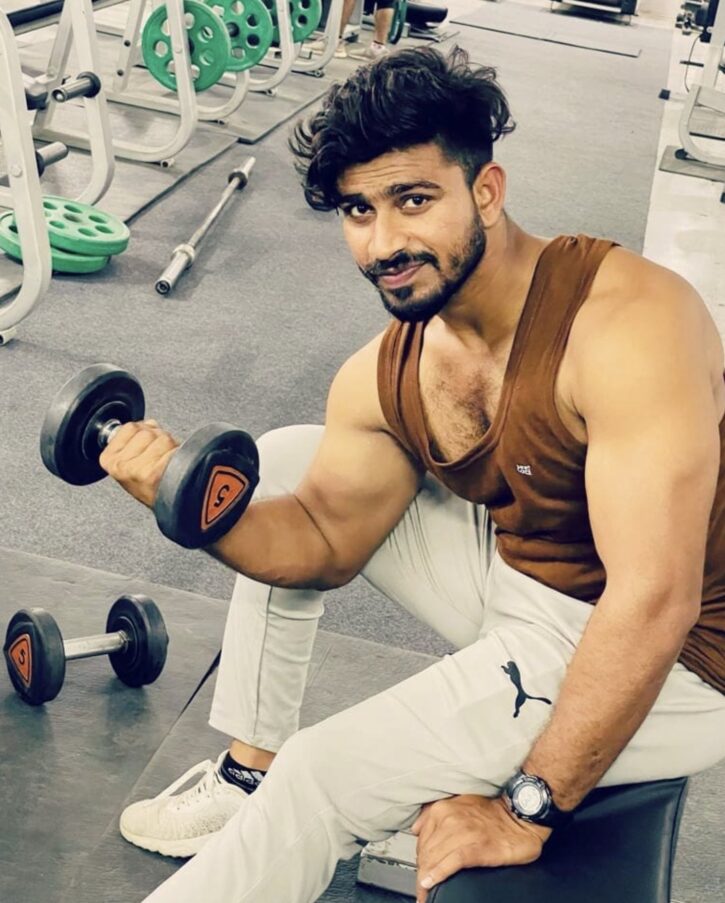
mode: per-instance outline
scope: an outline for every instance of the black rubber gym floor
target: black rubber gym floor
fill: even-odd
[[[197,761],[217,757],[226,740],[206,725],[214,679],[204,681],[220,647],[227,602],[23,553],[0,549],[3,592],[0,598],[0,623],[4,624],[21,608],[45,607],[56,619],[65,639],[103,633],[108,607],[123,593],[142,593],[154,599],[161,609],[169,635],[168,660],[157,682],[139,690],[127,687],[116,678],[105,656],[68,662],[65,682],[57,698],[44,706],[30,707],[15,694],[6,674],[0,678],[0,784],[6,816],[0,823],[0,900],[4,903],[99,903],[131,903],[142,899],[178,866],[180,861],[154,856],[124,842],[116,827],[124,804],[159,792]],[[315,648],[301,724],[311,724],[399,682],[434,661],[433,657],[321,631]],[[371,899],[377,895],[355,887],[356,862],[341,865],[330,899]]]

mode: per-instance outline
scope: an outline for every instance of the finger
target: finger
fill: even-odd
[[[136,431],[129,439],[123,448],[116,453],[122,457],[125,463],[139,457],[146,452],[148,448],[154,444],[159,438],[159,433],[155,430],[142,427]]]
[[[445,857],[432,866],[419,871],[418,884],[422,890],[429,890],[466,866],[463,852],[459,849],[454,849],[448,853]]]
[[[106,446],[107,451],[113,446],[115,450],[125,447],[129,440],[142,428],[142,424],[137,422],[127,422],[114,431]]]
[[[159,426],[158,422],[152,419],[148,419],[143,421],[143,424],[147,426],[154,427],[158,428]]]
[[[420,814],[410,829],[411,833],[418,834],[418,833],[427,820],[428,810],[426,806],[421,808]]]

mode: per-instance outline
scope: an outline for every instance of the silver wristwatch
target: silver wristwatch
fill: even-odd
[[[561,811],[553,802],[551,790],[546,781],[539,777],[531,775],[520,770],[504,785],[503,796],[504,800],[511,812],[519,819],[535,824],[551,828],[557,828],[569,822],[574,813]]]

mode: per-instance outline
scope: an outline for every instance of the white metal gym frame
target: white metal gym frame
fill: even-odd
[[[200,103],[193,89],[193,81],[189,62],[180,83],[179,70],[175,67],[179,99],[148,94],[129,90],[128,83],[133,67],[141,61],[140,38],[146,15],[147,0],[131,0],[128,15],[116,64],[114,79],[108,97],[113,102],[179,115],[183,121],[186,116],[181,87],[186,81],[191,87],[196,107],[195,119],[216,122],[225,120],[241,105],[249,89],[249,72],[230,73],[220,83],[232,88],[232,94],[221,104],[215,107]],[[165,4],[170,15],[170,8],[173,4],[183,11],[183,0],[169,0]],[[151,0],[152,10],[164,4],[163,0]],[[115,33],[114,29],[104,26],[104,31]]]
[[[196,94],[194,90],[184,21],[183,0],[167,0],[166,4],[177,85],[178,102],[174,102],[179,118],[177,130],[171,138],[161,145],[142,144],[110,138],[110,126],[108,131],[112,154],[117,157],[143,162],[166,164],[187,145],[195,131],[198,123]],[[79,67],[99,74],[100,57],[91,0],[74,0],[64,5],[51,57],[54,87],[59,86],[66,68],[71,46],[71,38],[75,37]],[[54,100],[38,115],[36,137],[50,137],[76,147],[94,149],[91,144],[97,136],[98,120],[89,119],[90,129],[88,135],[51,127],[51,121],[57,109],[57,104]],[[93,98],[83,98],[86,105],[97,101],[107,120],[107,93],[103,89]],[[63,27],[66,17],[71,17],[75,35],[71,35],[69,27]],[[143,5],[146,0],[132,0],[132,8],[139,4]],[[78,31],[82,37],[78,43]]]
[[[51,277],[51,255],[42,203],[42,198],[29,117],[25,99],[21,67],[13,29],[5,13],[0,12],[0,129],[9,185],[23,259],[23,281],[17,294],[0,306],[0,345],[7,344],[14,336],[18,325],[31,311],[47,290]]]
[[[323,34],[319,40],[324,41],[324,49],[321,54],[307,59],[297,58],[292,71],[304,73],[312,73],[321,77],[324,73],[324,69],[333,57],[339,41],[340,26],[342,18],[344,0],[332,0],[329,9],[325,27]]]
[[[53,127],[52,120],[59,102],[54,95],[60,89],[67,73],[71,47],[75,48],[79,72],[99,73],[99,58],[95,36],[91,0],[74,0],[63,4],[53,45],[45,74],[34,81],[49,92],[46,107],[36,112],[33,128],[33,135],[40,140],[59,141],[66,145],[83,147],[91,151],[91,176],[89,182],[76,199],[81,203],[94,204],[105,194],[113,178],[115,163],[110,123],[103,88],[91,97],[82,97],[88,129],[88,138],[82,141],[77,133]]]
[[[274,71],[266,78],[258,79],[250,78],[250,90],[260,93],[273,91],[287,76],[291,72],[300,50],[301,45],[293,43],[292,26],[289,4],[289,0],[275,0],[279,34],[280,46],[270,51],[261,65],[272,67]]]
[[[712,29],[707,57],[700,81],[692,86],[685,100],[679,123],[679,135],[682,147],[689,157],[704,163],[721,167],[725,166],[725,154],[717,154],[695,142],[690,129],[691,118],[696,108],[700,105],[725,115],[725,91],[717,87],[725,50],[725,0],[720,1]]]

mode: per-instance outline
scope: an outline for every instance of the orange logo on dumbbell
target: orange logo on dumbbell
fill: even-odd
[[[8,650],[9,657],[16,671],[26,686],[30,687],[32,670],[32,656],[30,638],[28,634],[23,634],[15,640]]]
[[[249,485],[249,480],[245,475],[231,468],[217,465],[212,471],[207,487],[202,513],[202,529],[206,530],[240,498],[246,491]]]

